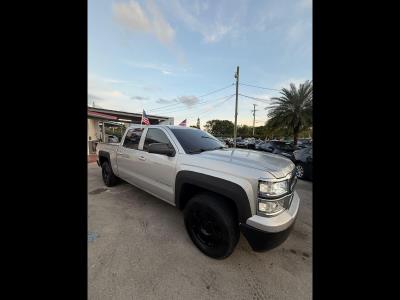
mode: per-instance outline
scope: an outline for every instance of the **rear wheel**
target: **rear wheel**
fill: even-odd
[[[104,182],[106,186],[110,187],[114,186],[117,182],[118,179],[114,174],[108,161],[104,161],[102,165],[102,177]]]
[[[296,174],[297,178],[301,179],[305,179],[306,177],[305,168],[304,164],[300,163],[297,163],[296,166]]]
[[[186,206],[184,210],[184,219],[186,228],[190,237],[196,246],[205,254],[213,258],[222,259],[228,257],[233,251],[239,239],[239,232],[238,223],[236,219],[235,213],[231,207],[225,202],[225,200],[217,195],[209,194],[198,194],[193,197]]]

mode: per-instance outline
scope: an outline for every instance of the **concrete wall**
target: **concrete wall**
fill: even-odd
[[[91,152],[89,148],[90,146],[89,140],[89,136],[90,136],[92,141],[94,140],[98,140],[100,136],[100,131],[98,123],[99,121],[98,119],[94,119],[88,118],[87,136],[87,140],[88,154]]]
[[[98,126],[97,124],[97,120],[88,118],[88,138],[87,138],[89,141],[89,135],[91,138],[91,140],[96,140],[96,126]]]

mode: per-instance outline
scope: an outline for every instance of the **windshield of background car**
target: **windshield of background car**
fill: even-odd
[[[280,149],[281,150],[287,150],[291,151],[294,150],[292,145],[288,144],[290,143],[280,142],[276,142],[275,144],[276,148]]]
[[[170,129],[176,137],[186,153],[191,154],[197,153],[224,148],[226,147],[224,144],[214,137],[206,132],[198,129],[185,128],[179,129],[181,128],[170,128]]]

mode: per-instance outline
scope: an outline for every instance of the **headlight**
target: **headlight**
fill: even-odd
[[[269,181],[259,181],[259,196],[263,198],[273,198],[278,197],[285,194],[289,191],[288,183],[287,179],[282,181],[275,182]]]

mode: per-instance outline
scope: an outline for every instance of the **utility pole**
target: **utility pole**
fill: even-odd
[[[255,106],[258,104],[253,104],[254,108],[252,111],[253,113],[253,136],[254,138],[255,130],[255,113],[257,110],[256,111]]]
[[[237,70],[235,75],[236,81],[236,97],[235,114],[234,132],[234,148],[236,148],[237,129],[237,124],[238,106],[238,94],[239,76],[239,66],[237,66]]]

